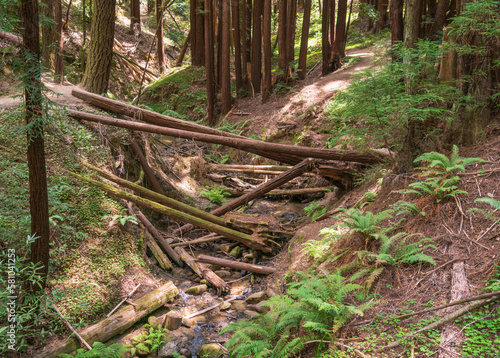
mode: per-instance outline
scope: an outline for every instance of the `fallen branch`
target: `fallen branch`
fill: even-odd
[[[138,160],[154,190],[155,191],[160,194],[165,195],[165,193],[157,179],[154,174],[154,173],[148,164],[146,158],[143,153],[136,140],[132,138],[131,143],[132,148],[136,155]]]
[[[22,44],[23,42],[23,41],[22,37],[14,34],[2,31],[0,31],[0,38],[3,38],[18,44]]]
[[[117,335],[123,332],[140,320],[168,302],[173,301],[178,294],[178,289],[171,281],[135,301],[136,306],[131,305],[123,308],[109,317],[80,331],[79,334],[88,344],[92,344],[97,341],[104,342]],[[33,355],[39,358],[54,358],[63,353],[70,353],[81,347],[81,345],[77,338],[69,337],[68,339],[45,346],[41,351]]]
[[[137,212],[137,216],[154,238],[156,241],[170,257],[171,259],[175,261],[178,266],[183,266],[181,259],[177,253],[173,249],[170,245],[163,237],[158,231],[151,223],[143,214],[139,209]]]
[[[184,262],[200,277],[205,279],[215,286],[217,290],[218,295],[224,294],[230,291],[230,287],[226,283],[224,280],[217,275],[205,265],[202,263],[196,262],[196,260],[191,256],[181,247],[177,247],[173,250],[175,250]]]
[[[141,285],[142,284],[138,284],[135,288],[124,297],[112,310],[112,311],[109,312],[106,317],[110,317],[120,306],[130,298]]]
[[[381,350],[390,348],[394,348],[400,345],[402,341],[407,339],[417,334],[421,333],[426,332],[433,329],[437,329],[465,314],[473,310],[481,307],[496,300],[497,298],[486,299],[477,301],[470,304],[462,308],[443,317],[437,321],[430,324],[420,329],[405,336],[403,339],[394,341],[388,345],[381,348]]]
[[[443,305],[420,311],[402,315],[396,317],[394,318],[398,320],[403,319],[417,315],[438,310],[449,307],[469,302],[499,296],[495,299],[500,299],[500,291],[496,291],[494,292],[488,293],[475,296],[456,301]]]
[[[146,246],[150,249],[153,255],[156,259],[157,260],[159,265],[163,270],[167,271],[172,270],[173,266],[171,262],[166,255],[165,255],[160,247],[150,233],[146,231],[145,234],[145,242]]]
[[[263,274],[272,274],[277,270],[274,268],[257,265],[235,261],[203,255],[199,255],[195,261],[206,263],[227,267],[238,270],[243,270],[256,273]]]
[[[196,239],[188,241],[176,243],[169,245],[172,247],[185,246],[214,241],[215,241],[220,239],[224,237],[214,234],[210,234],[203,237]]]
[[[337,187],[319,187],[317,188],[313,188],[291,189],[282,189],[272,190],[264,194],[268,196],[291,196],[306,195],[326,192],[329,191],[334,191]],[[243,191],[241,190],[227,189],[227,192],[232,196],[241,196],[252,191],[247,190]]]
[[[65,324],[75,335],[82,344],[89,350],[93,349],[92,348],[85,340],[85,339],[81,337],[78,333],[64,317],[55,305],[53,305],[53,307]]]
[[[251,248],[267,252],[271,252],[272,248],[268,246],[267,239],[256,235],[250,235],[209,222],[196,217],[143,198],[137,196],[103,183],[71,172],[67,172],[72,176],[78,179],[83,180],[95,187],[99,188],[111,195],[127,200],[136,204],[164,214],[176,220],[187,222],[199,227],[218,234],[230,239],[240,242]]]

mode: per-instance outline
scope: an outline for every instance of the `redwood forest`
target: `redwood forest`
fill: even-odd
[[[349,358],[433,357],[438,358],[500,358],[500,0],[0,0],[0,356],[55,358]]]

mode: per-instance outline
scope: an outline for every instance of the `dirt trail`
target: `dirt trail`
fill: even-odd
[[[374,46],[363,49],[347,51],[347,56],[360,58],[359,62],[322,77],[320,64],[308,75],[304,81],[299,81],[289,95],[272,95],[270,101],[265,104],[261,104],[261,95],[248,99],[241,99],[237,101],[237,113],[248,113],[250,117],[243,117],[237,114],[227,117],[232,122],[240,121],[251,118],[245,129],[248,134],[257,134],[264,138],[279,137],[279,131],[286,131],[294,127],[301,126],[302,119],[306,118],[309,110],[313,116],[321,112],[327,101],[333,96],[335,92],[346,87],[352,76],[372,66],[375,47]]]

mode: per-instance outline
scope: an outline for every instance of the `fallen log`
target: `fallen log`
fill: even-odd
[[[199,255],[196,260],[196,261],[204,263],[214,264],[215,265],[227,267],[238,270],[243,270],[256,273],[263,274],[272,274],[277,270],[274,268],[257,265],[235,261],[203,255]]]
[[[163,270],[167,271],[172,270],[173,266],[169,259],[168,258],[163,252],[159,245],[157,243],[152,236],[150,236],[149,232],[145,232],[145,242],[146,246],[150,249],[153,255],[156,259],[159,265]]]
[[[313,188],[291,189],[278,189],[269,191],[264,195],[273,196],[291,196],[306,195],[320,193],[330,191],[334,191],[337,187],[319,187],[317,188]],[[228,188],[227,191],[231,196],[241,196],[251,191],[245,190],[237,190]]]
[[[221,216],[230,211],[237,208],[242,205],[246,204],[256,198],[260,197],[271,190],[276,188],[304,173],[312,171],[316,165],[315,160],[309,158],[304,160],[295,166],[271,180],[259,186],[255,189],[230,202],[227,203],[218,208],[211,211],[210,214],[217,216]],[[174,235],[187,231],[191,227],[188,225],[184,225],[184,226],[174,231]]]
[[[199,276],[205,279],[215,286],[217,290],[218,295],[224,294],[230,291],[230,287],[228,286],[226,282],[217,275],[205,265],[202,263],[196,262],[196,260],[191,256],[181,247],[177,247],[173,250],[175,250],[186,264]]]
[[[18,44],[22,44],[23,42],[23,41],[22,37],[14,34],[2,31],[0,31],[0,38],[3,38]]]
[[[178,289],[171,281],[164,285],[135,301],[135,306],[131,305],[123,308],[109,317],[80,331],[79,334],[83,339],[91,345],[95,342],[104,342],[117,335],[123,332],[141,319],[165,304],[174,300],[178,293]],[[63,353],[69,354],[82,346],[76,337],[71,337],[65,340],[51,344],[45,347],[38,353],[34,356],[41,358],[54,358]]]
[[[184,246],[192,245],[196,244],[209,242],[218,240],[224,237],[220,236],[219,236],[215,234],[210,234],[200,238],[188,241],[171,244],[171,247]]]
[[[175,220],[184,221],[209,231],[214,232],[225,237],[242,243],[251,248],[271,253],[272,249],[268,244],[268,239],[257,235],[250,235],[209,222],[196,217],[143,198],[139,197],[98,181],[71,172],[67,172],[72,176],[78,179],[83,180],[95,187],[99,188],[111,195],[121,198],[171,217]]]
[[[277,161],[295,165],[305,158],[312,157],[320,159],[350,161],[371,164],[383,162],[387,155],[374,151],[368,153],[364,153],[356,151],[342,151],[331,149],[320,149],[264,142],[248,138],[230,133],[181,120],[143,109],[116,101],[78,89],[74,89],[71,94],[96,106],[120,114],[127,115],[155,125],[173,128],[186,131],[202,134],[210,134],[228,138],[239,139],[236,144],[235,148],[248,151]],[[229,143],[235,145],[235,141],[222,143],[213,143],[231,146]],[[203,140],[192,137],[187,133],[183,133],[188,137],[185,139]],[[249,145],[259,152],[253,152],[248,150]],[[173,134],[160,133],[177,137],[182,138],[184,137]],[[128,129],[139,130],[146,130],[136,127]],[[154,134],[159,132],[153,131]]]
[[[139,209],[136,214],[140,220],[148,230],[157,242],[163,249],[168,255],[169,257],[177,263],[177,265],[183,267],[182,262],[180,257],[158,231],[151,223],[143,214]]]
[[[101,169],[86,163],[84,165],[93,170],[97,171],[101,176],[148,198],[158,203],[204,220],[221,226],[226,226],[225,220],[219,217],[210,214],[200,209],[188,205],[148,189],[107,172]]]

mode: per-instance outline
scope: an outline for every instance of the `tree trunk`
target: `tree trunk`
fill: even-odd
[[[440,34],[438,34],[438,31],[442,31],[445,24],[446,19],[448,10],[449,10],[450,4],[450,0],[438,0],[434,18],[434,21],[431,27],[429,35],[431,37],[436,37],[436,35],[439,39]]]
[[[322,25],[322,74],[323,76],[327,75],[330,71],[330,46],[328,38],[329,38],[329,23],[331,0],[323,0]]]
[[[235,72],[236,92],[240,91],[243,87],[242,66],[241,40],[240,21],[240,11],[239,0],[231,0],[232,29],[233,44],[234,48],[235,68]]]
[[[214,109],[215,101],[214,60],[214,54],[213,33],[214,29],[213,22],[214,17],[213,14],[213,0],[205,0],[205,24],[204,22],[205,30],[204,34],[205,38],[205,68],[206,82],[207,104],[208,125],[212,127],[216,126],[216,121]]]
[[[222,32],[221,37],[222,41],[220,45],[221,47],[221,84],[220,82],[221,90],[221,111],[223,115],[227,114],[232,108],[231,99],[230,67],[230,0],[222,0]]]
[[[63,33],[62,10],[62,5],[61,0],[56,0],[55,12],[56,26],[56,41],[57,47],[55,55],[55,59],[54,80],[58,83],[62,83],[64,79],[63,49]]]
[[[192,38],[191,39],[191,59],[192,65],[198,66],[202,66],[205,64],[204,53],[204,24],[203,17],[204,5],[201,0],[190,0],[190,22]]]
[[[41,25],[42,39],[42,62],[45,68],[50,71],[54,71],[55,67],[55,55],[58,48],[58,41],[56,41],[56,31],[57,27],[56,12],[56,0],[43,0],[42,3],[41,12],[42,16],[46,18],[45,22]],[[48,23],[49,19],[51,21]]]
[[[178,58],[175,64],[175,67],[177,67],[181,66],[186,52],[190,42],[191,36],[191,30],[190,30],[181,50]]]
[[[304,5],[304,13],[302,29],[301,42],[299,58],[299,78],[304,79],[306,75],[307,55],[308,44],[309,32],[310,21],[311,5],[311,0],[305,0]]]
[[[252,81],[253,93],[260,93],[261,89],[261,81],[262,59],[262,23],[261,19],[263,6],[263,0],[254,0],[253,13],[253,22],[252,45],[252,59],[251,63],[252,75]]]
[[[49,262],[49,239],[50,235],[49,222],[48,197],[44,145],[42,103],[40,63],[39,26],[38,4],[37,0],[22,0],[21,5],[21,13],[23,24],[23,41],[26,53],[25,71],[28,76],[26,80],[28,84],[24,90],[26,114],[26,122],[28,126],[27,137],[28,146],[27,151],[27,157],[29,173],[31,232],[32,237],[38,237],[30,246],[32,263],[41,264],[41,268],[38,272],[42,278],[40,288],[37,284],[30,287],[34,291],[43,290],[46,284]]]
[[[297,0],[292,0],[288,2],[287,11],[287,30],[286,49],[287,63],[289,64],[294,61],[294,56],[295,34],[296,25],[297,7]],[[287,73],[287,80],[290,74],[291,73]]]
[[[404,43],[407,48],[412,48],[418,39],[421,19],[420,13],[421,9],[421,2],[424,0],[406,0],[406,11],[404,25]]]
[[[287,4],[287,0],[279,0],[278,5],[278,53],[279,51],[278,59],[278,68],[282,71],[282,75],[280,75],[280,80],[286,80],[287,74],[289,71],[289,65],[287,59]]]
[[[346,25],[347,5],[347,0],[338,0],[338,6],[337,21],[335,31],[335,38],[333,43],[332,60],[332,64],[334,71],[341,67],[342,63],[342,59],[345,55],[345,29]]]
[[[131,30],[140,32],[141,28],[140,15],[140,0],[130,0],[130,26]],[[136,30],[137,25],[138,29]]]
[[[387,21],[387,9],[389,4],[388,1],[390,0],[379,0],[378,7],[377,5],[377,10],[379,13],[379,17],[376,23],[375,22],[374,32],[378,32],[385,28],[385,25]]]
[[[391,45],[393,45],[398,41],[402,42],[404,40],[403,35],[403,10],[404,0],[390,0],[390,13],[391,35]],[[392,60],[395,60],[394,55]]]
[[[249,63],[248,58],[250,54],[250,49],[247,45],[247,39],[250,34],[248,27],[250,26],[247,14],[248,10],[246,0],[243,1],[241,8],[241,17],[242,21],[241,34],[241,38],[242,74],[242,85],[244,89],[248,91],[249,87],[249,77],[247,69]]]
[[[271,64],[272,55],[271,50],[271,11],[272,9],[271,4],[271,0],[264,0],[263,17],[263,34],[264,66],[263,73],[262,96],[262,104],[269,100],[272,88],[271,69],[272,71]]]
[[[95,342],[104,342],[117,335],[123,332],[137,322],[165,304],[174,300],[179,292],[176,286],[171,282],[167,282],[166,284],[140,298],[134,301],[135,305],[129,305],[121,309],[109,317],[93,325],[86,327],[78,333],[87,343],[92,344]],[[47,346],[40,352],[36,354],[36,357],[43,358],[55,358],[64,353],[68,354],[80,348],[80,343],[76,337],[71,337],[63,341]]]
[[[164,43],[163,12],[163,3],[162,5],[163,0],[156,0],[156,16],[158,44],[157,49],[158,67],[159,65],[160,74],[165,72],[166,68],[164,52]]]
[[[155,5],[155,0],[147,0],[147,11],[148,15],[152,13],[153,11],[154,13]]]
[[[237,270],[243,270],[260,274],[273,274],[276,270],[275,268],[257,265],[250,264],[246,263],[213,257],[205,255],[199,255],[196,260],[198,262],[208,263],[214,265],[228,267]]]
[[[107,92],[113,53],[115,15],[115,4],[116,0],[94,0],[94,6],[93,17],[91,25],[91,38],[89,48],[88,58],[81,86],[90,92],[99,94]]]

